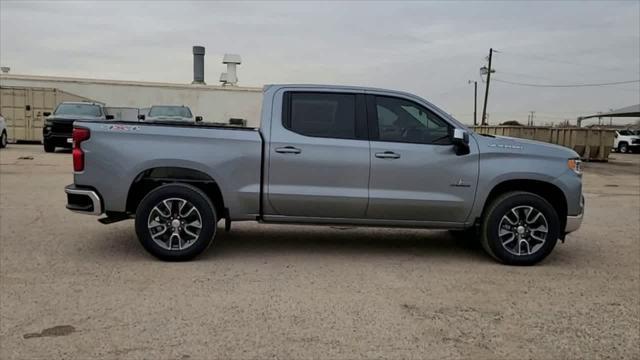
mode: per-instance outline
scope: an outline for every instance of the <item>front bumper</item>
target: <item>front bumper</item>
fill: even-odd
[[[50,131],[43,130],[43,141],[54,146],[59,147],[72,148],[72,133],[54,133]]]
[[[65,192],[67,195],[67,203],[66,208],[74,212],[92,215],[99,215],[103,213],[102,205],[100,197],[97,192],[89,188],[81,188],[72,184],[65,187]]]
[[[574,216],[567,216],[566,218],[565,233],[570,233],[575,231],[579,229],[581,225],[583,220],[584,210],[584,196],[581,196],[580,205],[580,210],[581,210],[579,214]]]

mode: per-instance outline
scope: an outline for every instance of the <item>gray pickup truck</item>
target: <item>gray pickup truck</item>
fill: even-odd
[[[73,136],[74,184],[66,187],[68,210],[105,216],[99,221],[109,223],[135,217],[135,229],[141,244],[156,257],[167,260],[187,260],[204,251],[212,242],[216,234],[218,221],[224,219],[228,231],[232,221],[254,221],[274,223],[436,228],[479,239],[487,253],[502,263],[517,265],[531,265],[545,258],[560,239],[580,226],[584,207],[579,156],[574,151],[550,144],[511,138],[478,135],[426,100],[408,93],[359,87],[304,85],[271,85],[264,88],[260,128],[225,127],[202,123],[75,121]]]

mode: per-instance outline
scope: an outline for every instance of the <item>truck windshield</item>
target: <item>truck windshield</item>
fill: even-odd
[[[57,108],[54,113],[56,115],[68,115],[85,116],[89,116],[98,117],[102,115],[100,107],[96,105],[88,104],[60,104]]]
[[[150,109],[149,114],[150,117],[182,117],[191,118],[192,116],[191,112],[190,112],[189,108],[180,106],[155,106]]]

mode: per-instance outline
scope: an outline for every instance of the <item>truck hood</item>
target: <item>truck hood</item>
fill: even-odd
[[[482,135],[475,133],[474,134],[479,144],[480,152],[507,152],[515,154],[521,153],[529,156],[553,157],[565,160],[571,158],[578,158],[579,156],[575,151],[569,148],[554,144],[538,141],[526,139],[502,136]]]

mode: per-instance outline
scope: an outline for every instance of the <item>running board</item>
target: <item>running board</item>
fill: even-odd
[[[99,222],[106,225],[125,220],[132,218],[127,214],[125,213],[111,213],[113,214],[108,214],[106,217],[98,219]]]

